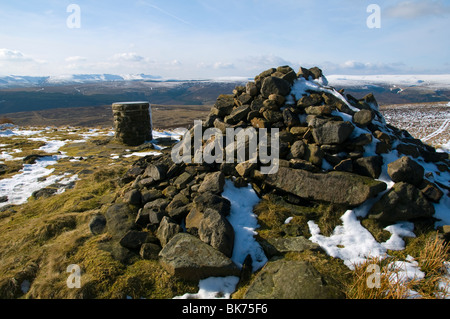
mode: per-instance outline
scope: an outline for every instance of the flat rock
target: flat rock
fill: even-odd
[[[350,206],[359,206],[368,199],[374,197],[382,191],[386,190],[387,186],[384,182],[377,181],[367,177],[345,172],[339,172],[335,171],[324,174],[322,173],[314,173],[302,170],[280,167],[277,173],[268,175],[265,180],[268,185],[305,199],[340,204],[344,204]]]
[[[239,276],[240,272],[238,268],[231,259],[225,256],[225,255],[196,237],[186,233],[179,233],[174,236],[159,253],[160,262],[169,273],[183,279],[190,281],[198,281],[210,277]]]
[[[334,285],[327,282],[323,277],[310,263],[303,261],[290,261],[283,259],[280,260],[268,262],[249,286],[243,297],[245,299],[340,299],[345,297],[343,293]]]

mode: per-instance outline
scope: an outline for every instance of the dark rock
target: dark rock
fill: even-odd
[[[327,121],[326,123],[320,126],[314,128],[312,133],[315,141],[320,145],[325,144],[342,144],[350,136],[354,129],[354,126],[349,122],[345,122]]]
[[[201,240],[215,248],[221,252],[228,257],[231,258],[233,250],[234,244],[234,231],[232,226],[226,218],[215,210],[207,209],[204,213],[204,215],[200,223],[198,231],[198,235]]]
[[[404,182],[418,186],[422,183],[424,174],[424,168],[419,164],[415,161],[411,159],[407,156],[404,156],[399,159],[389,164],[388,165],[388,173],[391,178],[394,182]]]
[[[374,113],[370,110],[360,110],[353,115],[353,122],[358,125],[361,126],[366,126],[371,123],[374,118]]]
[[[157,230],[156,235],[160,242],[163,248],[166,245],[173,236],[183,231],[180,225],[177,224],[173,222],[167,217],[163,217],[163,218],[158,229]]]
[[[313,75],[312,74],[308,69],[301,67],[300,67],[299,71],[297,73],[297,77],[299,78],[301,77],[307,79],[305,80],[309,80],[309,77]]]
[[[163,197],[161,190],[155,189],[151,189],[149,190],[145,190],[141,191],[142,204],[144,205],[147,203]]]
[[[245,299],[343,299],[346,297],[338,287],[334,284],[327,282],[323,276],[309,263],[304,261],[290,261],[283,259],[268,262],[249,286],[243,297]]]
[[[217,99],[213,109],[215,112],[214,114],[220,117],[223,117],[229,115],[232,110],[234,106],[234,96],[232,95],[220,95]]]
[[[8,200],[8,196],[1,196],[0,199],[0,203],[3,203],[8,202],[9,198]]]
[[[150,223],[149,216],[149,210],[144,210],[143,208],[139,209],[139,210],[135,220],[135,223],[140,226],[143,227]]]
[[[436,185],[432,183],[425,179],[424,179],[419,187],[420,190],[426,198],[430,201],[434,203],[439,203],[440,200],[444,194]]]
[[[353,163],[351,159],[344,159],[335,166],[334,165],[334,170],[339,171],[348,172],[352,172],[353,170]]]
[[[26,164],[35,164],[38,159],[46,157],[46,155],[32,154],[31,155],[27,155],[23,160],[23,163]]]
[[[44,198],[48,198],[52,196],[57,193],[58,189],[49,187],[47,187],[36,191],[32,193],[32,195],[35,199]]]
[[[413,157],[416,158],[420,156],[420,153],[416,145],[400,143],[396,148],[398,152],[404,155],[408,155]]]
[[[132,230],[128,232],[120,239],[120,245],[124,247],[132,250],[136,250],[140,248],[142,244],[146,242],[147,241],[148,233],[146,232]]]
[[[319,94],[314,93],[306,96],[304,96],[297,102],[297,106],[301,108],[307,108],[313,106],[318,106],[322,104],[323,102],[323,97]]]
[[[387,186],[385,183],[374,180],[370,178],[350,173],[333,171],[325,174],[317,173],[313,173],[306,171],[280,167],[277,173],[273,174],[267,175],[265,181],[268,185],[305,199],[328,202],[350,206],[359,206],[368,199],[374,197],[379,193],[385,190]]]
[[[160,181],[165,179],[166,177],[167,168],[165,166],[161,165],[155,165],[151,164],[153,165],[149,165],[146,169],[143,176],[145,178],[151,178],[156,182]]]
[[[272,94],[276,94],[280,95],[285,96],[290,93],[290,85],[287,81],[277,77],[267,77],[262,81],[261,93],[263,97],[267,98]]]
[[[255,83],[253,82],[247,82],[246,85],[246,93],[253,97],[257,95],[258,95],[258,89]]]
[[[304,142],[300,140],[298,140],[292,144],[290,151],[290,156],[291,154],[292,158],[297,158],[301,159],[305,156],[306,150],[306,148]]]
[[[107,230],[110,235],[114,238],[119,239],[123,237],[128,231],[133,229],[135,226],[133,213],[130,209],[127,204],[123,203],[117,203],[119,204],[114,204],[108,208],[105,214]]]
[[[250,176],[251,172],[257,167],[257,163],[254,162],[250,160],[238,164],[235,168],[239,175],[243,177],[247,177]]]
[[[184,221],[186,217],[189,213],[192,208],[192,204],[187,204],[187,205],[175,208],[167,212],[168,216],[175,222],[179,224],[180,224]]]
[[[210,277],[239,276],[240,272],[237,266],[226,256],[214,248],[192,235],[185,233],[179,233],[174,236],[159,253],[160,262],[169,273],[183,279],[190,281],[198,281]]]
[[[266,120],[266,121],[270,123],[274,123],[278,122],[283,121],[283,112],[268,110],[263,112],[263,116]]]
[[[158,255],[161,250],[161,248],[159,245],[152,243],[145,243],[141,246],[139,254],[141,257],[142,258],[148,260],[156,260],[158,259]]]
[[[95,215],[91,220],[89,224],[89,228],[91,232],[93,235],[97,235],[102,234],[105,230],[107,222],[105,216],[101,215]]]
[[[294,113],[294,112],[287,108],[283,110],[283,117],[284,123],[286,126],[287,127],[292,127],[296,126],[300,124],[300,121],[298,115]]]
[[[170,202],[168,199],[164,198],[159,198],[155,200],[147,203],[144,205],[144,209],[147,210],[164,211],[169,204]]]
[[[399,221],[406,221],[421,218],[430,218],[434,215],[435,211],[434,207],[416,187],[407,183],[401,182],[395,184],[392,189],[382,196],[380,200],[372,207],[369,213],[369,217],[378,221],[383,224],[393,224]]]
[[[250,105],[243,105],[234,109],[230,114],[231,115],[226,116],[224,120],[225,123],[233,125],[238,123],[242,120],[246,119],[248,114],[251,110],[251,109]]]
[[[142,196],[140,191],[135,189],[128,192],[124,195],[124,202],[130,204],[130,205],[139,206],[142,204]]]
[[[267,240],[267,243],[271,245],[274,250],[276,251],[275,255],[280,255],[289,252],[302,252],[306,250],[310,250],[317,251],[321,249],[318,244],[314,243],[302,236],[297,237],[277,238],[271,238]]]
[[[201,212],[205,212],[207,208],[215,210],[224,216],[228,216],[231,208],[231,204],[229,200],[223,197],[209,192],[206,192],[199,195],[194,199],[193,203],[194,207]]]
[[[181,189],[185,188],[188,183],[192,181],[193,177],[192,175],[186,172],[184,172],[177,178],[176,179],[173,184],[177,189]]]
[[[309,73],[310,73],[313,79],[320,79],[323,75],[323,73],[321,69],[317,67],[313,67],[309,69]]]
[[[375,179],[379,178],[380,175],[382,171],[383,160],[381,156],[372,156],[368,157],[365,157],[359,158],[353,161],[353,172],[358,174],[361,175],[371,177]]]
[[[225,178],[224,174],[220,171],[219,171],[217,172],[210,173],[206,175],[198,190],[198,192],[202,193],[208,191],[215,194],[222,194],[225,183]]]

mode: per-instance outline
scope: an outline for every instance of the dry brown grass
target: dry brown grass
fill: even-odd
[[[446,298],[450,297],[447,289],[450,285],[449,274],[446,269],[445,264],[449,259],[450,247],[450,243],[445,243],[437,237],[428,239],[416,259],[420,270],[425,273],[424,278],[415,278],[411,280],[401,280],[401,276],[402,267],[398,266],[400,260],[395,257],[381,258],[379,257],[371,258],[360,264],[354,265],[353,279],[347,286],[347,297],[351,299],[405,299],[410,298],[433,299]],[[410,292],[416,292],[415,296]],[[382,270],[378,273],[375,271]]]

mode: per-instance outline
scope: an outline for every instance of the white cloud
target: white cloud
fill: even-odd
[[[22,52],[16,50],[12,50],[3,48],[4,49],[0,49],[0,61],[11,62],[18,62],[33,61],[33,59],[24,55]]]
[[[421,17],[426,16],[444,16],[450,14],[450,6],[445,5],[443,1],[417,0],[419,1],[403,1],[393,6],[387,7],[384,11],[388,17],[397,18],[412,19]]]
[[[141,62],[145,60],[145,58],[133,52],[128,52],[130,53],[118,53],[114,55],[113,54],[112,60],[118,61],[137,62]]]
[[[66,62],[72,63],[83,62],[87,61],[87,58],[80,56],[70,56],[65,59]]]
[[[234,64],[233,63],[221,62],[216,62],[215,64],[214,62],[213,68],[216,69],[232,69],[234,68]]]

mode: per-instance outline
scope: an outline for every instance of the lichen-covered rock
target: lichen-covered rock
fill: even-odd
[[[238,276],[240,272],[237,266],[226,256],[211,246],[205,243],[196,237],[186,233],[179,233],[173,237],[159,253],[160,262],[169,273],[183,279],[190,281],[198,281],[210,277],[215,277]]]
[[[244,299],[342,299],[346,297],[341,290],[335,285],[326,281],[324,277],[309,263],[304,261],[290,261],[282,259],[283,260],[272,261],[268,262],[249,286],[244,295]]]

